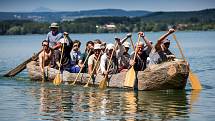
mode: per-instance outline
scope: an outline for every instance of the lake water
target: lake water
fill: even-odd
[[[214,30],[209,32],[176,32],[177,39],[180,40],[185,55],[190,63],[193,72],[197,74],[203,86],[203,90],[199,91],[192,91],[188,82],[185,90],[142,91],[135,92],[117,89],[112,89],[100,90],[92,87],[90,88],[85,88],[81,86],[72,86],[62,85],[57,87],[50,83],[32,82],[34,81],[29,80],[26,70],[25,70],[13,78],[0,77],[0,121],[10,121],[14,120],[19,121],[54,120],[131,120],[195,120],[193,121],[211,120],[211,121],[215,119],[215,108],[213,107],[215,104],[215,80],[214,76],[215,72],[215,34]],[[10,36],[0,36],[0,52],[2,53],[0,57],[0,75],[4,74],[9,70],[21,63],[32,55],[40,50],[41,46],[41,42],[45,37],[45,35],[22,35],[20,36],[12,35]],[[98,38],[107,42],[112,42],[114,37],[114,36],[123,37],[127,34],[125,33],[115,34],[70,34],[70,36],[73,40],[78,39],[82,41],[83,46],[87,40],[93,40]],[[151,33],[146,33],[146,36],[155,43],[155,41],[165,32],[155,32]],[[171,50],[180,58],[176,45],[171,36],[170,35],[171,43]],[[133,33],[133,40],[137,40],[137,33]]]

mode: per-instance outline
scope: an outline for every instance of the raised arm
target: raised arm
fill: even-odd
[[[120,38],[115,37],[115,41],[116,41],[118,45],[116,49],[116,56],[117,58],[121,56],[122,56],[125,51],[125,49],[122,44],[129,38],[132,36],[130,35],[132,34],[128,33],[125,38],[124,37],[121,41]]]
[[[160,46],[162,43],[162,42],[166,37],[175,32],[175,30],[173,29],[169,29],[169,31],[160,37],[155,46],[156,48]]]
[[[152,49],[153,46],[152,45],[150,42],[150,40],[145,36],[144,32],[139,32],[138,34],[141,36],[148,47],[150,49]]]
[[[121,44],[123,44],[126,40],[132,36],[131,33],[128,33],[125,38],[124,37],[121,41]]]

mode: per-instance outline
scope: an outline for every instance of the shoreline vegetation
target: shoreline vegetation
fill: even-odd
[[[154,12],[150,14],[143,16],[136,17],[112,16],[89,17],[79,18],[69,21],[54,21],[60,23],[60,31],[66,31],[69,33],[119,33],[136,32],[140,31],[149,32],[166,31],[169,26],[176,26],[178,30],[183,31],[202,31],[215,30],[215,9],[207,9],[202,11],[190,12]],[[0,20],[0,35],[14,35],[37,34],[45,34],[49,32],[49,26],[51,22],[49,21],[38,21],[22,19],[18,19],[14,20]]]

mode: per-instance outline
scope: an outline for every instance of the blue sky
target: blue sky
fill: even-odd
[[[36,8],[40,7],[44,7],[49,8],[56,11],[76,11],[83,10],[102,9],[111,8],[129,10],[137,10],[158,11],[185,11],[200,10],[208,8],[215,8],[215,0],[0,0],[0,11],[3,12],[28,12],[33,10]]]

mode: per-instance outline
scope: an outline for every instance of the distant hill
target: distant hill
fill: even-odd
[[[34,12],[54,12],[54,10],[44,7],[39,7],[33,10],[31,11]]]
[[[78,11],[70,12],[67,11],[63,12],[40,12],[40,10],[36,9],[35,12],[0,12],[0,21],[5,20],[26,20],[41,21],[43,22],[48,21],[46,22],[55,21],[69,21],[73,20],[77,18],[92,17],[111,16],[115,16],[120,17],[124,16],[129,17],[133,17],[144,16],[149,14],[152,12],[140,10],[136,11],[127,11],[119,9],[109,9],[91,10]],[[50,11],[45,8],[41,8],[42,11]]]
[[[189,20],[190,21],[194,23],[203,21],[204,22],[215,22],[215,9],[206,9],[204,10],[196,11],[180,12],[155,12],[142,17],[138,17],[136,18],[142,19],[146,21],[152,21],[157,22],[155,21],[163,22],[172,21],[172,22],[176,21],[180,21],[181,22]]]

